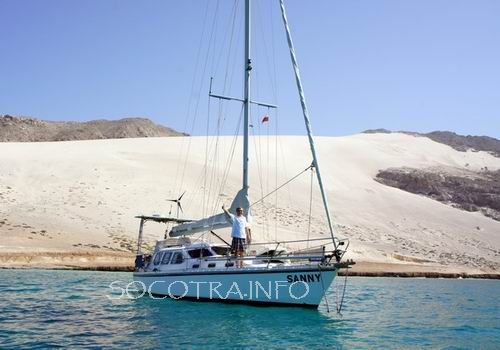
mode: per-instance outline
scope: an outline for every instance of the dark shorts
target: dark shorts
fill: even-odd
[[[234,254],[238,252],[244,252],[246,248],[246,240],[243,238],[239,238],[233,237],[232,240],[231,248],[231,252]]]

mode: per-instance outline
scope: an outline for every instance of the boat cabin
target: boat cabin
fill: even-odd
[[[284,243],[290,243],[295,241],[274,242],[272,248],[267,244],[251,243],[257,245],[251,254],[237,258],[231,254],[229,244],[215,244],[204,241],[198,241],[192,242],[190,238],[185,236],[167,238],[157,241],[154,250],[151,254],[143,254],[142,249],[143,230],[145,221],[152,221],[160,223],[166,223],[179,220],[155,215],[147,216],[136,216],[141,219],[139,231],[138,248],[135,264],[135,272],[157,272],[196,271],[200,269],[226,269],[236,268],[236,261],[242,259],[244,267],[261,268],[270,268],[278,266],[287,266],[291,264],[301,264],[305,263],[318,265],[331,260],[335,252],[327,252],[324,245],[315,248],[302,251],[288,252],[283,248],[277,248]],[[313,241],[322,241],[329,238],[313,239]],[[338,245],[343,245],[344,241],[340,241]],[[190,220],[182,220],[185,222]]]
[[[234,262],[229,262],[223,259],[217,260],[211,260],[206,258],[215,257],[223,258],[223,256],[216,253],[207,242],[197,242],[191,244],[179,246],[170,246],[165,248],[161,248],[155,251],[148,264],[144,266],[144,270],[153,272],[162,271],[168,271],[192,269],[205,268],[221,268],[234,266]]]

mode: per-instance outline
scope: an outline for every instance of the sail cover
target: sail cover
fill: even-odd
[[[220,213],[210,217],[187,223],[186,223],[173,227],[169,234],[170,237],[175,237],[194,234],[207,231],[223,228],[230,227],[232,224],[224,213]],[[228,211],[234,214],[236,212],[236,208],[240,207],[244,209],[248,222],[251,222],[250,207],[248,196],[248,188],[243,188],[238,192]]]

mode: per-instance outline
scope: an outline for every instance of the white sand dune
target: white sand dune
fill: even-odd
[[[228,205],[241,183],[241,154],[239,141],[226,185],[220,185],[233,138],[221,137],[219,145],[219,158],[210,160],[209,181],[203,182],[206,141],[203,137],[184,137],[80,141],[45,143],[0,143],[0,253],[97,251],[120,255],[122,250],[133,250],[138,226],[137,214],[168,213],[171,205],[166,199],[175,197],[187,189],[183,204],[185,217],[198,218],[205,212],[217,212],[223,200]],[[415,137],[403,134],[361,134],[347,137],[319,137],[317,141],[323,176],[325,180],[332,211],[340,235],[351,239],[349,258],[367,262],[435,265],[461,271],[497,271],[500,266],[500,223],[479,213],[466,212],[436,201],[383,185],[373,180],[378,170],[393,167],[453,167],[479,170],[485,166],[492,170],[500,168],[500,159],[483,152],[459,152],[423,137]],[[253,208],[255,237],[260,240],[306,238],[308,225],[310,174],[304,174],[278,193],[277,209],[274,196]],[[276,160],[274,138],[253,138],[251,197],[255,200],[307,167],[311,160],[306,138],[298,136],[281,136],[278,143],[278,156]],[[315,189],[311,225],[311,237],[325,237],[326,232],[319,192]],[[151,240],[163,236],[165,227],[148,223],[147,237]],[[204,206],[203,185],[211,192],[211,199]],[[273,217],[276,212],[278,216],[277,232]],[[190,158],[183,159],[189,144]],[[257,157],[255,148],[263,150]]]

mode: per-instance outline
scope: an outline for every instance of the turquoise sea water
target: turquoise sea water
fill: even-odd
[[[327,313],[324,302],[318,310],[237,305],[168,300],[154,300],[149,298],[109,300],[107,296],[117,297],[109,287],[110,282],[119,280],[122,287],[133,277],[128,273],[28,270],[0,270],[0,348],[47,348],[52,347],[81,348],[85,347],[98,348],[237,348],[328,349],[332,348],[351,349],[399,348],[500,349],[500,281],[483,280],[411,279],[383,278],[349,278],[343,314]],[[328,294],[329,305],[335,310],[335,295],[333,287]]]

